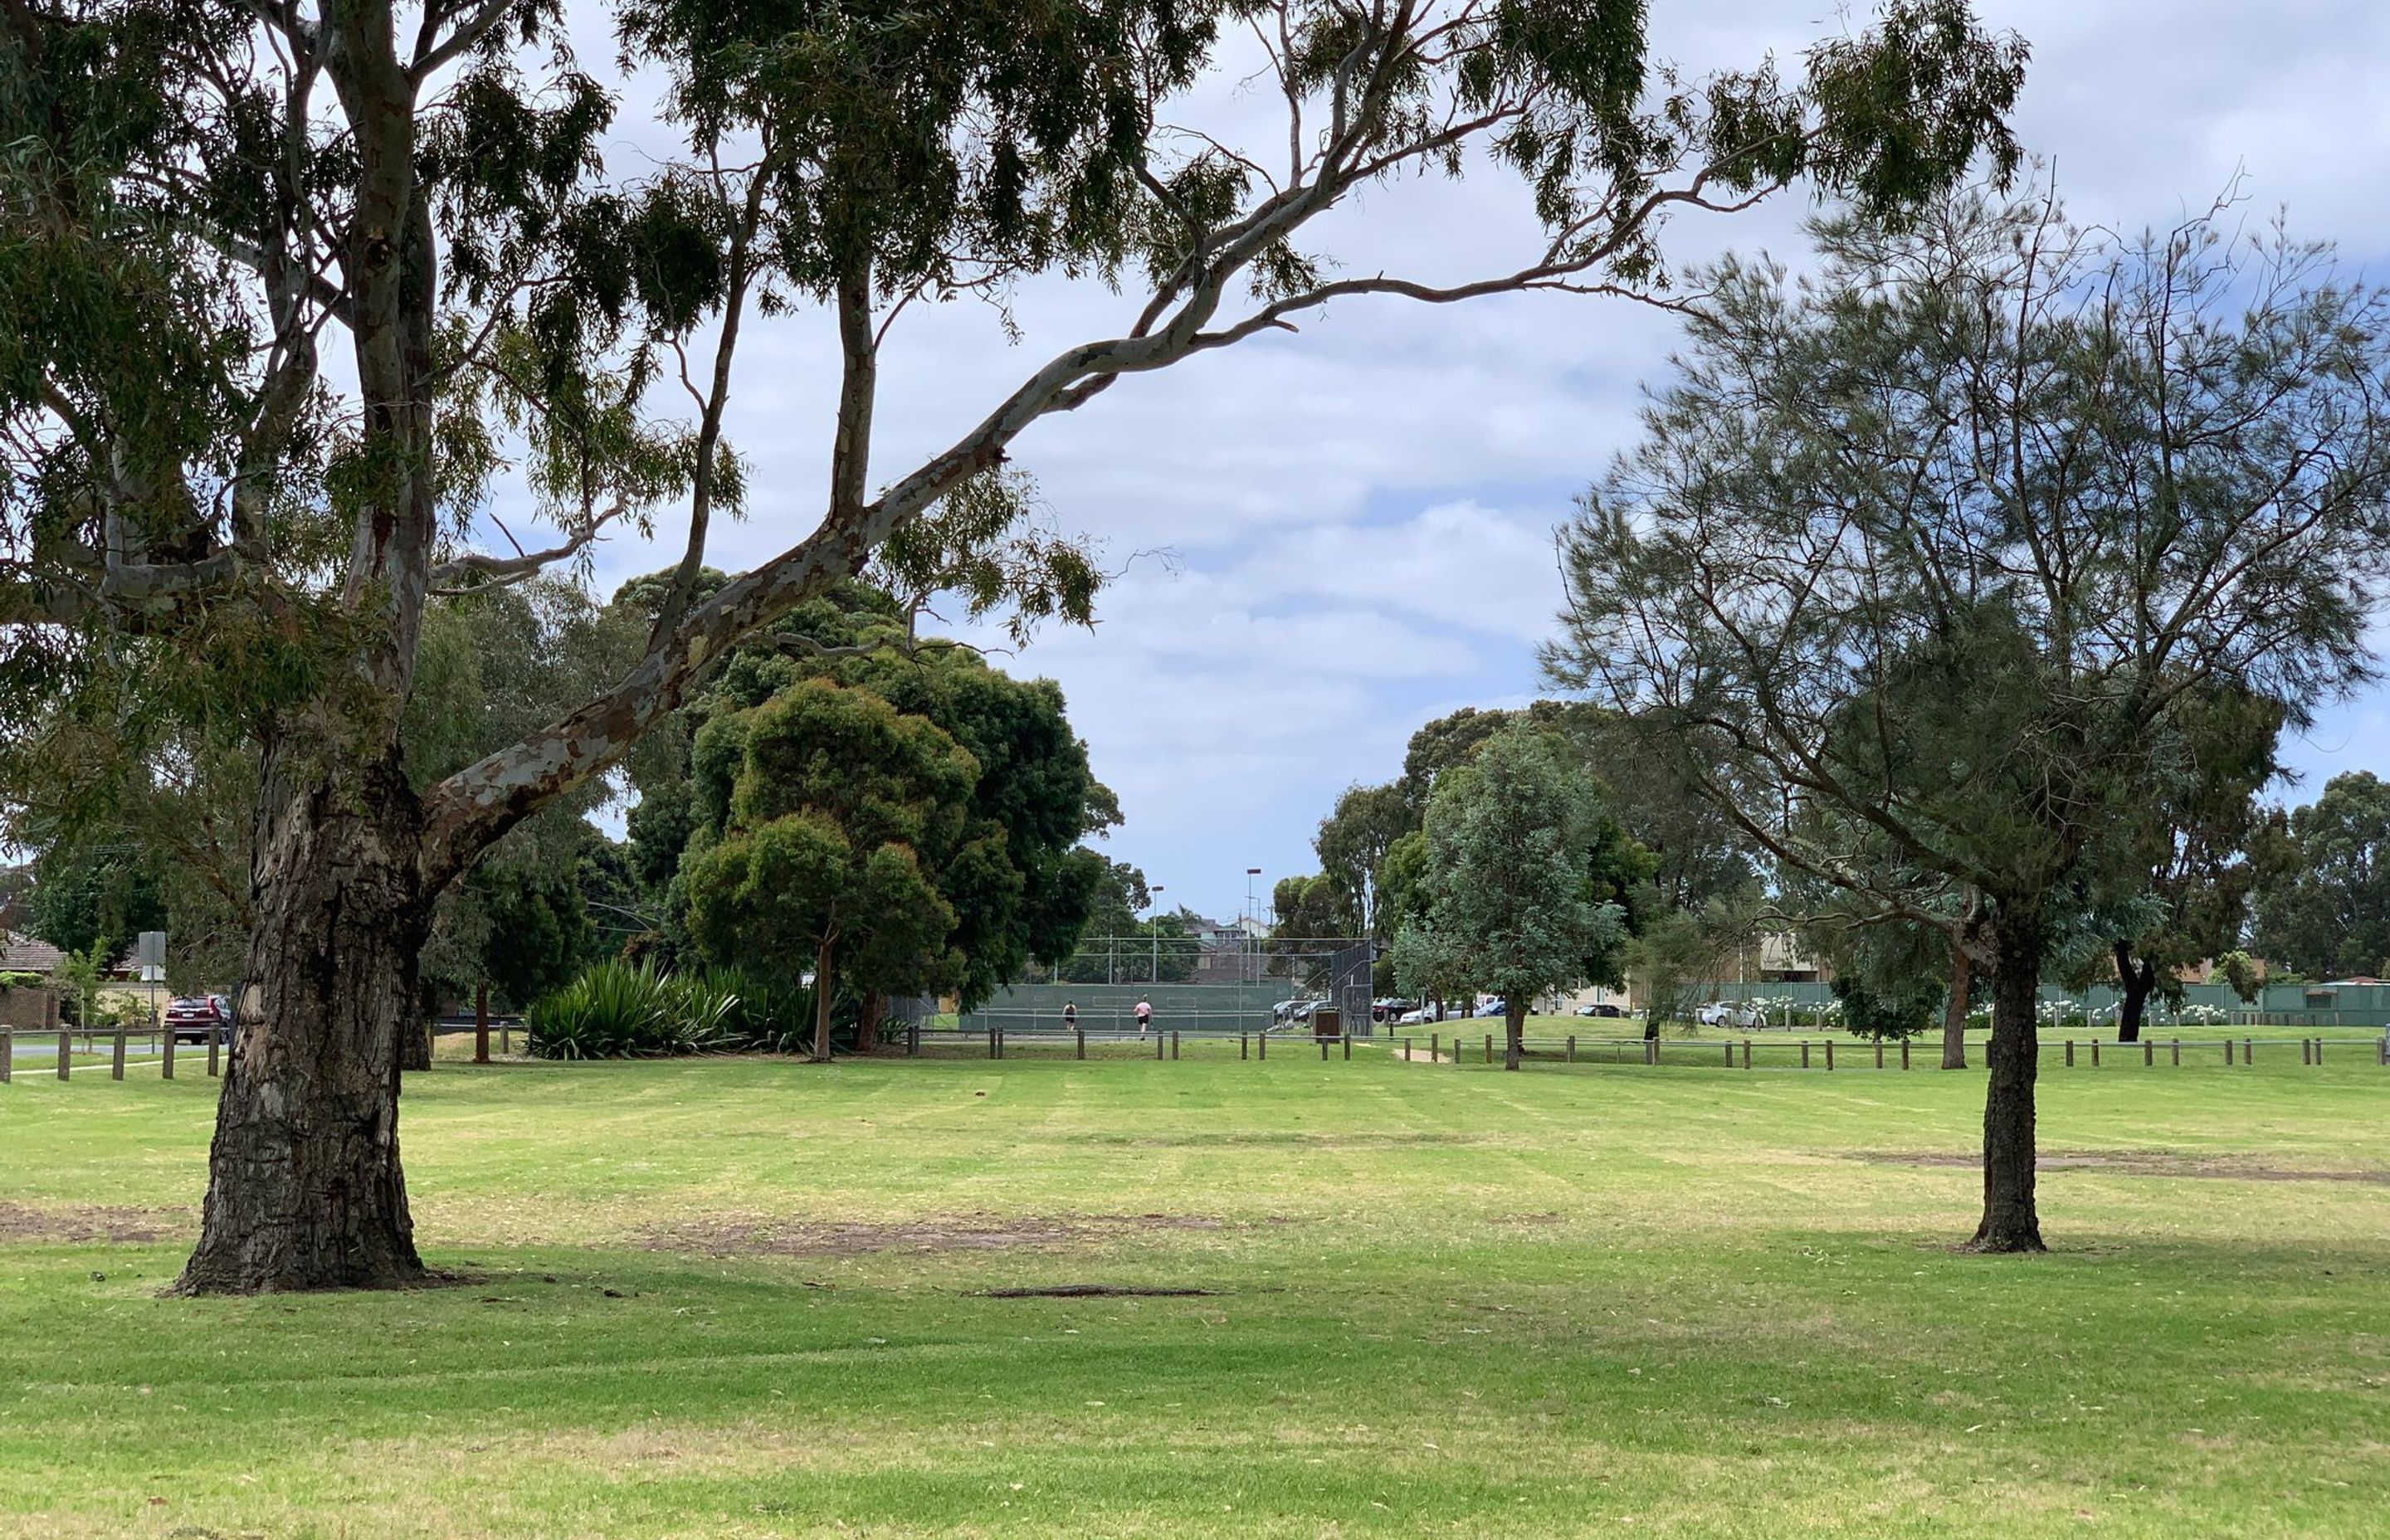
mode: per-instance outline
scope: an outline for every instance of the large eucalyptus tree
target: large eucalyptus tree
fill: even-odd
[[[559,0],[23,0],[0,11],[0,440],[8,464],[0,556],[10,767],[29,776],[78,719],[165,734],[196,715],[243,734],[260,766],[247,1007],[222,1104],[201,1237],[181,1287],[213,1292],[401,1283],[421,1276],[399,1162],[393,1050],[434,898],[515,822],[612,765],[722,650],[893,545],[899,560],[969,559],[1009,538],[983,492],[1028,428],[1137,375],[1294,327],[1330,302],[1382,295],[1436,303],[1524,290],[1663,298],[1660,230],[1673,212],[1739,209],[1801,177],[1890,212],[1949,181],[1983,152],[2006,164],[2023,45],[1979,30],[1963,0],[1894,0],[1875,27],[1819,43],[1789,77],[1768,62],[1710,75],[1663,71],[1645,57],[1643,0],[617,0],[620,81],[599,80],[565,47]],[[418,792],[396,749],[427,597],[572,560],[607,525],[640,526],[669,507],[689,533],[640,658],[576,710]],[[874,463],[877,365],[888,330],[915,302],[1052,270],[1124,290],[1122,325],[1046,353],[953,440],[914,464]],[[834,319],[842,353],[827,484],[765,561],[717,586],[700,584],[711,527],[743,494],[725,427],[748,331],[801,306]],[[1436,279],[1343,265],[1313,232],[1364,187],[1463,171],[1517,174],[1544,234],[1511,263]],[[1280,116],[1251,144],[1170,128],[1178,101],[1233,49],[1258,71]],[[684,152],[616,172],[599,155],[620,89],[660,80]],[[477,546],[494,481],[536,497],[561,537],[538,552]]]

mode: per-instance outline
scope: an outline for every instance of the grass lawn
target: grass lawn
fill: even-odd
[[[429,1259],[474,1281],[410,1294],[192,1302],[160,1299],[195,1226],[214,1083],[22,1075],[0,1100],[0,1534],[212,1536],[1266,1535],[2383,1535],[2390,1508],[2390,1074],[2353,1049],[2311,1071],[2285,1047],[2250,1070],[2118,1066],[2044,1074],[2042,1212],[2053,1255],[1978,1259],[1949,1249],[1972,1226],[1980,1076],[1538,1064],[1530,1073],[1288,1053],[1240,1063],[1233,1041],[1172,1062],[1063,1059],[442,1066],[407,1083],[404,1122],[418,1232]],[[986,1290],[1070,1284],[1202,1288],[1206,1296],[1001,1300]]]

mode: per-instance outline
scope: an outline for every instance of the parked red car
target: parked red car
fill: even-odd
[[[170,1002],[163,1016],[167,1028],[175,1041],[191,1040],[205,1043],[212,1032],[221,1041],[229,1043],[231,1034],[231,1018],[228,1002],[224,996],[178,997]]]

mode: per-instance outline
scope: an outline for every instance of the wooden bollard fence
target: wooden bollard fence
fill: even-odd
[[[1879,1036],[1874,1043],[1874,1069],[1881,1070],[1884,1069],[1884,1051],[1882,1040]]]
[[[1257,1033],[1255,1038],[1256,1057],[1257,1060],[1266,1060],[1267,1033]]]
[[[1250,1039],[1249,1034],[1240,1032],[1240,1061],[1250,1059]]]
[[[1075,1039],[1075,1057],[1079,1059],[1083,1060],[1086,1058],[1085,1028],[1074,1028]]]
[[[124,1078],[127,1046],[127,1033],[121,1026],[113,1036],[111,1059],[111,1079],[121,1081]]]
[[[1910,1044],[1907,1038],[1902,1038],[1900,1045],[1900,1069],[1905,1072],[1910,1070]]]
[[[1180,1058],[1181,1053],[1180,1035],[1178,1029],[1173,1029],[1171,1035],[1171,1059],[1176,1062]]]
[[[161,1079],[172,1081],[174,1077],[174,1059],[175,1035],[170,1028],[164,1033],[161,1043]],[[214,1030],[212,1023],[209,1030],[212,1038]]]
[[[2091,1060],[2091,1067],[2095,1069],[2100,1068],[2101,1059],[2101,1042],[2095,1039],[2090,1042]]]
[[[2072,1038],[2064,1040],[2064,1065],[2069,1068],[2074,1067],[2075,1062],[2075,1042]]]
[[[1493,1060],[1493,1036],[1490,1033],[1484,1036],[1484,1062],[1490,1065]]]
[[[56,1070],[57,1078],[61,1081],[69,1080],[72,1042],[72,1033],[61,1031],[58,1035],[58,1053]]]
[[[1751,1040],[1747,1038],[1742,1042],[1742,1068],[1747,1071],[1752,1070],[1752,1053],[1753,1046]]]
[[[2181,1041],[2178,1037],[2172,1040],[2170,1046],[2171,1061],[2173,1066],[2179,1067],[2181,1060]]]
[[[1343,1057],[1348,1062],[1351,1059],[1352,1040],[1350,1034],[1342,1034]]]
[[[1834,1069],[1834,1041],[1830,1038],[1824,1042],[1824,1049],[1825,1070],[1830,1072]]]
[[[1431,1033],[1431,1063],[1440,1060],[1440,1033]]]
[[[2145,1039],[2143,1043],[2145,1067],[2154,1067],[2154,1041]]]
[[[2254,1039],[2244,1037],[2242,1046],[2242,1066],[2245,1068],[2254,1066]]]
[[[2229,1036],[2224,1040],[2225,1060],[2228,1067],[2233,1066],[2235,1060],[2234,1056],[2235,1052],[2233,1041]]]
[[[1156,1033],[1154,1037],[1155,1055],[1157,1061],[1162,1061],[1164,1058],[1164,1033]]]
[[[1576,1038],[1574,1034],[1570,1034],[1566,1040],[1566,1062],[1573,1065],[1575,1060]]]
[[[1810,1067],[1810,1043],[1805,1038],[1800,1044],[1801,1066],[1805,1071]]]
[[[1403,1046],[1403,1059],[1406,1063],[1412,1062],[1412,1040],[1406,1036],[1402,1039]]]

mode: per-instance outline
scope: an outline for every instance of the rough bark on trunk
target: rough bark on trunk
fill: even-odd
[[[2118,1042],[2134,1043],[2139,1042],[2147,1001],[2155,987],[2155,964],[2146,959],[2136,963],[2128,942],[2118,941],[2114,947],[2119,980],[2120,1006],[2118,1022]]]
[[[1516,1071],[1521,1068],[1523,1053],[1523,1025],[1525,1011],[1523,1004],[1516,1001],[1506,1001],[1506,1047],[1504,1067],[1506,1071]]]
[[[2037,1068],[2037,998],[2043,947],[2037,917],[2002,916],[1994,924],[1997,962],[1993,983],[1993,1032],[1987,1047],[1988,1073],[1984,1117],[1984,1209],[1969,1249],[1988,1252],[2037,1252],[2044,1250],[2036,1206],[2036,1129],[2035,1085]]]
[[[269,751],[252,879],[256,907],[235,1042],[223,1086],[200,1238],[175,1287],[190,1294],[392,1287],[420,1283],[427,1275],[414,1245],[397,1142],[398,1037],[418,1020],[418,969],[431,906],[419,880],[419,808],[393,753],[350,774],[296,735]]]
[[[1963,944],[1954,941],[1952,944],[1951,979],[1947,996],[1944,1015],[1941,1069],[1949,1070],[1967,1069],[1965,1032],[1969,1013],[1972,964]]]
[[[864,994],[859,1019],[855,1051],[860,1056],[875,1052],[879,1045],[879,1030],[885,1007],[886,996],[877,990]]]
[[[828,1062],[831,1059],[830,1019],[831,964],[834,938],[826,934],[817,945],[815,990],[815,1007],[816,1027],[813,1059],[818,1062]]]
[[[489,1041],[488,988],[486,982],[477,983],[475,1005],[475,1045],[474,1062],[478,1064],[490,1063]]]

